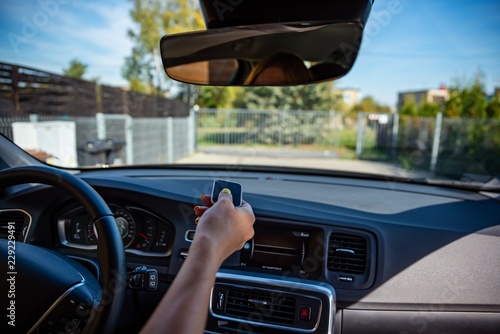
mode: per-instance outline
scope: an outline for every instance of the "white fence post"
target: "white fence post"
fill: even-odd
[[[283,149],[284,144],[284,140],[285,122],[286,110],[282,110],[281,112],[280,110],[280,128],[279,139],[279,143],[280,149]]]
[[[390,155],[393,159],[396,156],[398,135],[399,127],[399,112],[398,114],[397,112],[393,114],[393,124],[392,131],[391,146],[391,150]]]
[[[442,123],[442,112],[438,112],[437,116],[436,117],[436,121],[434,134],[432,150],[431,157],[430,170],[433,174],[435,171],[439,152],[440,142]]]
[[[229,117],[230,117],[229,113],[229,109],[224,109],[224,125],[225,129],[224,134],[224,145],[229,145],[229,130],[230,122]]]
[[[126,161],[128,165],[132,165],[134,163],[133,154],[133,120],[131,116],[129,115],[125,115],[125,141],[126,157]]]
[[[96,119],[97,135],[97,139],[105,139],[106,137],[106,133],[105,118],[103,113],[96,113]]]
[[[190,114],[187,120],[187,139],[188,149],[187,154],[190,155],[194,154],[195,150],[196,141],[195,122],[195,111],[191,108],[190,113]]]
[[[330,110],[329,114],[330,118],[329,128],[332,128],[334,131],[333,153],[336,157],[337,156],[339,151],[339,138],[340,124],[341,124],[339,116],[336,111],[334,111]]]
[[[357,133],[356,146],[356,157],[360,157],[363,151],[363,140],[365,127],[364,126],[364,120],[365,116],[363,112],[359,112],[358,115]]]
[[[166,121],[167,131],[167,163],[171,164],[172,163],[174,162],[174,141],[173,122],[173,118],[171,117],[167,117]]]

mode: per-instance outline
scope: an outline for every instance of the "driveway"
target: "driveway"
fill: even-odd
[[[334,157],[313,157],[305,155],[263,155],[261,151],[259,153],[248,151],[243,154],[234,152],[234,154],[209,152],[198,152],[192,155],[177,160],[176,163],[185,164],[214,164],[237,165],[252,165],[293,167],[302,168],[313,168],[372,174],[378,174],[392,176],[415,178],[429,177],[428,172],[409,171],[405,170],[400,166],[391,163],[356,160],[339,159]]]

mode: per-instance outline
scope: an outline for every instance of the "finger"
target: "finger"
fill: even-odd
[[[238,208],[235,209],[243,211],[250,217],[252,217],[254,223],[255,221],[255,215],[251,206],[247,203],[245,203],[245,204]]]
[[[247,202],[243,200],[242,201],[242,206],[241,204],[240,208],[244,208],[245,210],[249,210],[248,209],[252,211],[253,211],[253,210],[250,204]]]
[[[205,213],[208,208],[209,207],[203,206],[196,206],[194,209],[195,214],[200,217],[201,216]]]
[[[208,207],[210,207],[214,204],[211,201],[211,196],[209,195],[204,194],[200,196],[200,198],[203,204]]]

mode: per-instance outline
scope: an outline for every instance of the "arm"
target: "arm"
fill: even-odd
[[[142,330],[143,333],[163,333],[170,332],[174,329],[176,333],[185,333],[190,334],[203,332],[206,322],[211,288],[215,282],[215,276],[222,262],[235,251],[242,248],[245,242],[253,237],[253,225],[255,218],[249,203],[244,202],[241,207],[235,208],[232,202],[232,197],[225,188],[219,196],[219,200],[212,206],[209,195],[202,196],[202,201],[207,206],[195,208],[196,214],[201,217],[187,258],[166,294]]]

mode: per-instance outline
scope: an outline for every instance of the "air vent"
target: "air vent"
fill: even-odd
[[[332,233],[330,236],[330,240],[328,252],[328,270],[342,273],[357,274],[364,274],[366,270],[367,258],[367,242],[365,238],[353,235],[341,233]]]
[[[310,333],[318,329],[317,333],[324,333],[324,329],[330,322],[330,315],[336,313],[329,308],[336,305],[329,305],[329,298],[321,300],[326,297],[324,290],[317,290],[310,285],[294,281],[265,279],[257,277],[236,275],[238,282],[250,281],[249,284],[264,284],[267,288],[262,288],[255,286],[245,286],[219,282],[214,285],[211,296],[210,309],[210,315],[220,320],[217,325],[220,332],[242,332],[241,324],[245,324],[245,333],[281,333],[285,332]],[[325,310],[323,328],[320,325],[323,310]],[[236,280],[235,275],[231,274],[231,278]],[[225,275],[218,272],[218,277]],[[321,289],[325,288],[321,284]]]
[[[18,210],[5,210],[0,212],[0,239],[8,239],[11,234],[14,236],[16,241],[23,241],[24,239],[23,229],[27,228],[29,221],[29,216],[22,211]]]
[[[294,298],[280,294],[275,294],[266,291],[239,289],[233,288],[228,290],[226,306],[226,314],[232,316],[239,318],[248,319],[252,314],[262,318],[265,322],[283,325],[293,324],[295,316],[295,312],[296,302]]]

